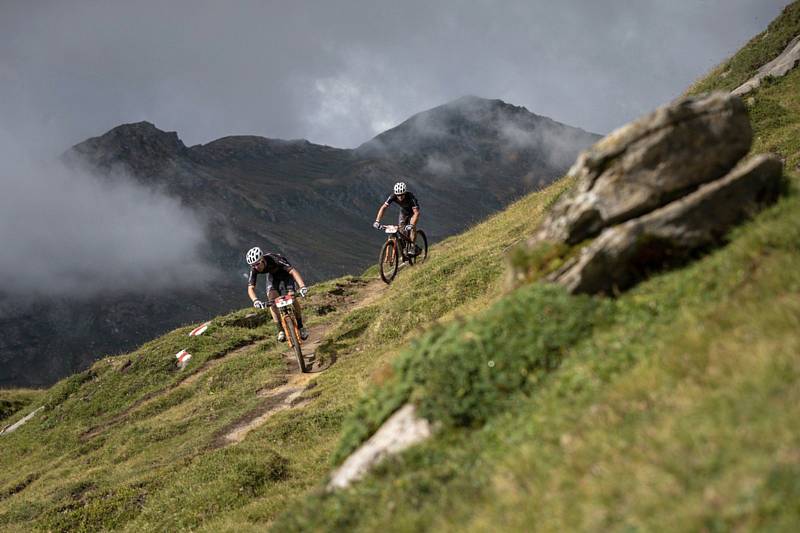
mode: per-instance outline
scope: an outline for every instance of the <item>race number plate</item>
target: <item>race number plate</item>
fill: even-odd
[[[287,297],[285,298],[281,298],[276,300],[276,305],[279,309],[280,308],[286,307],[292,305],[293,301],[294,300],[288,297]]]
[[[389,234],[397,232],[398,226],[392,225],[388,225],[386,226],[385,227],[385,233]]]

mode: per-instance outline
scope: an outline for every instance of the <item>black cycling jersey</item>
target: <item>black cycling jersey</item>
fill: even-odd
[[[389,196],[385,202],[385,206],[388,206],[393,203],[396,203],[405,217],[410,217],[413,213],[413,209],[415,208],[419,209],[419,203],[416,197],[410,192],[405,192],[403,200],[399,200],[396,195],[393,194]]]
[[[253,267],[251,267],[249,277],[249,286],[256,287],[257,278],[259,274],[267,274],[268,282],[271,280],[274,275],[282,273],[289,273],[293,268],[292,266],[286,258],[279,254],[271,253],[266,253],[264,257],[266,264],[264,270],[260,272]]]

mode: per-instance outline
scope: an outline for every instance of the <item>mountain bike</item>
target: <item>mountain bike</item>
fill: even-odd
[[[280,296],[274,300],[276,307],[277,307],[282,327],[285,334],[287,343],[294,352],[301,372],[305,374],[309,370],[306,365],[302,351],[302,341],[294,310],[294,295],[289,294],[284,296]]]
[[[393,280],[397,273],[401,260],[411,265],[424,262],[427,258],[428,250],[427,238],[423,230],[417,229],[413,242],[400,227],[395,225],[381,225],[380,229],[387,233],[387,240],[382,246],[379,258],[379,267],[381,278],[387,285]]]

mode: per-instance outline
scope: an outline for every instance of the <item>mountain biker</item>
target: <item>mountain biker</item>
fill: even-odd
[[[274,301],[281,294],[289,294],[293,295],[296,291],[296,285],[301,286],[297,291],[303,297],[307,296],[308,290],[299,272],[289,262],[284,256],[274,253],[263,253],[259,247],[253,247],[246,253],[246,261],[250,268],[249,279],[247,292],[255,307],[261,309],[269,307],[272,318],[278,331],[277,339],[281,342],[285,341],[286,337],[280,322]],[[267,303],[265,303],[258,299],[256,293],[256,282],[259,274],[266,274],[267,283],[266,292]],[[308,338],[308,334],[304,327],[299,302],[296,298],[293,305],[301,338],[304,340]]]
[[[385,211],[392,203],[396,203],[400,209],[398,224],[409,236],[410,240],[414,242],[416,235],[416,227],[420,214],[420,209],[418,201],[414,194],[407,190],[405,182],[400,182],[394,183],[393,192],[381,206],[378,211],[373,225],[376,229],[380,229],[380,223]]]

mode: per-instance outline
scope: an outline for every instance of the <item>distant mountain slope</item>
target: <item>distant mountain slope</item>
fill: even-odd
[[[129,295],[77,303],[65,301],[35,307],[1,318],[5,328],[0,345],[1,385],[42,385],[83,367],[101,355],[123,351],[178,325],[202,319],[246,304],[243,252],[255,244],[283,252],[310,282],[362,270],[374,261],[382,237],[370,227],[375,213],[399,176],[406,180],[422,203],[422,225],[434,241],[459,232],[522,195],[552,182],[563,174],[578,152],[599,137],[558,123],[502,101],[467,97],[421,113],[354,150],[319,145],[303,140],[283,140],[249,136],[231,136],[188,148],[175,132],[166,132],[147,122],[121,125],[102,135],[77,144],[63,156],[68,163],[117,180],[122,175],[167,192],[198,213],[207,224],[209,246],[205,258],[223,273],[212,285],[187,292],[151,296]]]

